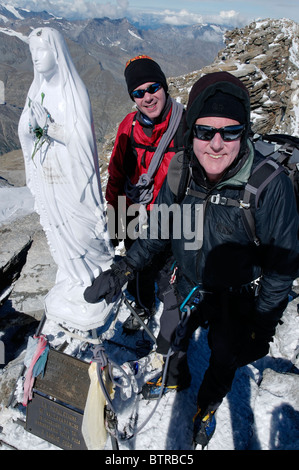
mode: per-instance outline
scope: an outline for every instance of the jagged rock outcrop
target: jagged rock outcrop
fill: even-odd
[[[7,210],[8,218],[7,222],[0,221],[0,243],[1,247],[0,260],[0,298],[1,318],[12,315],[19,315],[18,320],[20,326],[26,319],[24,314],[40,320],[44,306],[44,297],[54,284],[57,268],[50,253],[45,234],[39,222],[39,216],[28,206],[28,210],[20,209],[22,217],[15,217],[13,211]],[[9,188],[16,191],[25,189],[25,172],[22,151],[15,151],[2,156],[1,166],[0,195],[4,198],[2,190]],[[12,205],[12,200],[6,204]]]
[[[242,80],[249,89],[251,99],[253,130],[258,133],[280,132],[299,136],[299,123],[296,117],[296,111],[299,101],[299,25],[291,20],[263,20],[265,21],[254,22],[244,28],[226,32],[225,38],[226,47],[218,53],[217,57],[212,64],[203,68],[199,71],[180,78],[170,80],[170,89],[173,97],[179,97],[183,103],[187,102],[189,90],[194,82],[204,74],[220,70],[230,72]]]

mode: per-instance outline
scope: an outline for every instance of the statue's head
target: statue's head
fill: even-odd
[[[44,75],[51,75],[56,72],[57,66],[57,56],[50,43],[43,34],[43,30],[41,28],[29,36],[29,46],[31,54],[34,67],[37,72]]]

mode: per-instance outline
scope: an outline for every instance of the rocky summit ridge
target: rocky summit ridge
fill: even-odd
[[[185,104],[188,98],[188,92],[195,81],[203,75],[215,71],[227,71],[238,77],[249,88],[251,102],[253,131],[259,133],[284,133],[299,136],[299,124],[298,120],[299,102],[299,25],[293,21],[285,19],[279,20],[268,19],[254,22],[244,28],[227,31],[225,35],[225,48],[219,52],[214,62],[193,73],[169,80],[171,94]]]

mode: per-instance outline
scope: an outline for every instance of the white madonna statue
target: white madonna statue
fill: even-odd
[[[58,268],[55,285],[45,298],[45,311],[47,318],[85,331],[104,325],[110,313],[111,307],[104,302],[93,304],[86,303],[83,297],[84,290],[100,272],[109,268],[113,258],[113,249],[109,239],[104,213],[97,153],[90,102],[88,93],[74,66],[64,39],[59,32],[51,28],[38,28],[31,33],[28,40],[34,67],[34,79],[29,90],[24,109],[19,122],[19,137],[25,159],[26,182],[35,199],[35,209],[40,216],[40,222],[45,232],[52,256]]]

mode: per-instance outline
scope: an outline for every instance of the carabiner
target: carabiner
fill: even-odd
[[[190,292],[186,298],[185,298],[180,307],[180,311],[182,312],[186,311],[185,307],[188,302],[189,302],[193,295],[196,290],[198,290],[201,286],[199,285],[197,286],[195,286]],[[190,309],[192,309],[196,306],[191,304]],[[202,297],[202,291],[200,291],[200,297]],[[202,300],[201,298],[198,300]]]

